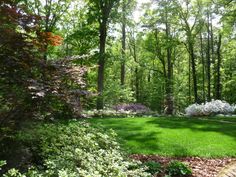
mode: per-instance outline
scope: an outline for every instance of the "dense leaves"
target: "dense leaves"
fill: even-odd
[[[45,124],[32,127],[19,133],[17,137],[31,148],[36,156],[42,158],[44,164],[34,164],[38,167],[43,166],[43,168],[31,168],[25,175],[30,177],[39,176],[51,177],[56,176],[67,176],[74,177],[78,176],[117,177],[140,176],[146,177],[150,174],[144,172],[144,169],[139,167],[139,163],[135,161],[126,159],[124,154],[115,140],[115,135],[112,131],[104,133],[100,130],[92,128],[86,123],[80,123],[76,121],[71,121],[64,125],[60,123],[54,124]],[[17,170],[10,170],[5,176],[12,176],[10,174]]]
[[[68,116],[72,117],[72,113],[79,114],[81,108],[79,98],[86,93],[81,91],[81,88],[85,86],[82,77],[86,71],[86,67],[80,67],[76,65],[74,59],[69,58],[50,61],[44,60],[45,45],[59,46],[62,42],[62,37],[61,37],[50,32],[42,32],[39,24],[41,23],[42,19],[41,17],[29,13],[26,7],[13,1],[1,1],[0,8],[1,23],[0,32],[1,38],[0,43],[1,59],[0,63],[1,71],[0,87],[1,87],[0,97],[1,105],[1,118],[0,120],[5,122],[14,119],[19,122],[23,119],[36,117],[37,118],[54,118],[54,115],[63,114],[63,117]]]

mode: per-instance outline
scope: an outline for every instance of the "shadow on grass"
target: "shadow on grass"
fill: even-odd
[[[236,139],[236,122],[222,122],[219,120],[205,119],[201,119],[195,118],[197,119],[191,118],[163,118],[161,119],[153,119],[149,121],[146,122],[146,123],[154,125],[155,125],[156,123],[157,127],[163,128],[174,129],[185,129],[187,128],[192,130],[193,131],[211,132],[215,132],[227,135],[228,136],[230,136]]]
[[[236,123],[228,122],[221,122],[217,120],[197,118],[173,118],[175,117],[166,118],[162,118],[133,118],[115,119],[111,118],[103,119],[94,119],[89,121],[94,126],[96,126],[106,130],[113,129],[118,135],[118,140],[126,150],[127,153],[157,154],[168,156],[179,156],[184,157],[188,156],[228,156],[235,155],[235,151],[231,151],[232,147],[228,148],[229,154],[225,153],[222,155],[222,151],[220,149],[225,147],[212,142],[212,146],[206,148],[202,145],[201,141],[205,141],[211,143],[211,139],[217,138],[216,142],[221,141],[221,139],[217,137],[221,134],[226,135],[230,137],[236,138]],[[219,133],[204,137],[202,137],[206,134],[201,134],[201,132],[206,133],[214,132]],[[196,143],[196,148],[188,144],[193,143],[191,142]],[[192,133],[189,136],[183,133],[185,132]],[[183,144],[181,144],[181,140],[178,139],[183,137]],[[225,141],[230,145],[230,140]],[[176,130],[168,133],[171,129]],[[191,131],[180,131],[186,129]],[[191,137],[194,137],[193,141],[192,142]],[[223,142],[224,141],[224,137],[221,138]],[[206,146],[211,145],[206,143],[205,143]],[[197,133],[196,138],[194,133]]]
[[[158,134],[162,133],[161,132],[157,130],[154,131],[146,129],[142,124],[136,124],[132,121],[128,122],[124,122],[123,119],[118,120],[116,119],[92,119],[94,120],[89,120],[91,121],[93,126],[107,130],[112,129],[117,133],[118,137],[117,136],[118,141],[122,144],[128,144],[128,146],[123,146],[128,153],[138,153],[137,149],[150,149],[148,150],[155,151],[160,149],[160,148],[157,142],[159,141],[158,138]]]

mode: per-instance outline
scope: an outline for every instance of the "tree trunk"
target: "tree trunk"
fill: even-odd
[[[215,94],[217,81],[216,74],[217,67],[215,62],[214,47],[214,35],[213,31],[212,18],[212,12],[210,18],[211,21],[210,25],[211,41],[211,62],[213,67],[213,71],[214,70],[212,74],[213,78],[213,95],[214,99],[216,96],[216,92]]]
[[[173,103],[173,89],[172,72],[172,64],[171,53],[171,49],[169,45],[167,48],[167,70],[166,87],[166,107],[167,105],[165,113],[169,115],[172,115],[173,113],[173,108],[174,110]],[[166,34],[168,40],[170,36],[170,29],[169,25],[166,20]]]
[[[189,55],[188,69],[188,97],[189,105],[192,103],[191,98],[191,60]]]
[[[209,16],[209,11],[207,15],[208,20],[207,31],[208,32],[207,37],[207,78],[208,82],[207,89],[207,100],[210,101],[211,99],[211,60],[210,56],[211,58],[210,53],[210,31],[209,27],[210,29]]]
[[[219,39],[217,46],[217,65],[216,69],[217,67],[217,71],[216,82],[217,80],[216,85],[216,99],[221,99],[221,75],[220,71],[221,63],[221,51],[220,53],[221,47],[221,40],[222,36],[220,32],[219,35],[219,37],[218,41]]]
[[[136,65],[135,70],[135,89],[136,101],[139,102],[139,79],[138,72],[138,68]],[[134,46],[133,44],[134,50],[133,48],[134,54],[134,60],[137,65],[137,57],[136,48],[135,39],[134,41]]]
[[[98,69],[97,85],[98,89],[98,95],[99,93],[97,100],[97,109],[103,109],[104,105],[103,98],[104,78],[105,59],[105,47],[107,32],[107,21],[103,19],[101,23],[100,24],[99,30],[100,34],[99,52]]]
[[[202,89],[203,101],[205,102],[206,101],[205,94],[205,62],[204,57],[203,46],[202,33],[200,33],[200,41],[201,51],[201,55],[202,69]]]
[[[196,68],[194,51],[193,44],[191,41],[191,40],[190,38],[188,43],[189,47],[190,57],[191,62],[192,72],[193,83],[194,99],[195,103],[198,103],[199,101],[198,95],[197,80]]]
[[[126,25],[125,10],[125,3],[123,3],[122,9],[123,13],[122,28],[122,54],[121,69],[121,85],[124,86],[125,82],[125,58],[126,42]]]

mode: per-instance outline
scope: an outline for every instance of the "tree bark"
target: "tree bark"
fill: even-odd
[[[220,73],[221,65],[221,40],[222,36],[220,32],[219,35],[219,37],[217,47],[217,73],[216,82],[217,80],[216,85],[216,99],[221,99],[221,71]]]
[[[125,59],[126,61],[125,57],[126,43],[126,25],[125,10],[125,4],[123,1],[122,10],[122,14],[123,12],[122,17],[123,15],[122,19],[123,17],[122,22],[122,54],[121,69],[121,85],[124,86],[125,84]]]
[[[136,65],[135,70],[135,89],[136,101],[139,102],[139,79],[138,72],[138,68]],[[134,60],[137,65],[138,60],[137,62],[137,58],[136,47],[135,40],[133,42],[135,43],[133,45],[134,49],[133,47],[134,55]]]
[[[167,70],[166,87],[166,109],[165,113],[172,116],[174,107],[173,104],[173,87],[172,70],[173,67],[172,64],[171,47],[169,45],[167,48]],[[167,15],[166,18],[166,36],[168,41],[170,37],[170,29],[169,25],[167,21]]]
[[[191,38],[188,45],[189,45],[189,47],[190,57],[192,70],[193,86],[194,95],[194,99],[195,103],[198,103],[199,101],[198,95],[197,80],[196,68],[195,59],[193,44],[191,41]]]
[[[203,46],[202,33],[200,33],[200,47],[201,45],[200,49],[201,47],[200,51],[201,49],[200,53],[201,51],[201,55],[202,69],[202,89],[203,101],[205,102],[206,101],[205,88],[205,62],[204,57]]]
[[[188,96],[189,106],[192,102],[191,97],[191,60],[189,55],[188,68]]]
[[[212,17],[212,12],[210,18],[210,22],[211,21],[210,25],[211,41],[210,40],[211,44],[211,61],[213,68],[214,72],[212,73],[213,79],[212,77],[213,81],[213,95],[214,99],[216,96],[216,92],[215,94],[216,89],[217,79],[216,73],[217,67],[215,62],[214,47],[214,34],[213,30]]]
[[[97,80],[98,94],[99,94],[97,100],[97,109],[103,109],[104,105],[103,97],[104,81],[104,77],[105,59],[105,46],[107,34],[107,20],[105,19],[104,18],[100,24],[99,33],[100,31],[99,42],[100,40],[99,47],[99,52],[98,69],[98,76]]]
[[[207,15],[208,20],[207,31],[208,35],[207,33],[207,78],[208,82],[207,89],[207,100],[210,101],[211,99],[211,63],[210,48],[210,31],[209,27],[210,29],[209,16],[209,11]]]

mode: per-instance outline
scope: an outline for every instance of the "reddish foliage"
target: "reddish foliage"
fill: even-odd
[[[49,44],[53,46],[60,46],[62,44],[63,38],[61,36],[53,34],[52,32],[42,32],[40,33],[42,38],[42,40],[46,43],[44,44]]]
[[[52,33],[42,33],[40,27],[40,17],[28,13],[28,10],[11,0],[1,0],[0,3],[0,81],[0,108],[1,112],[0,117],[0,124],[5,118],[19,120],[21,118],[31,118],[35,116],[35,114],[41,115],[49,112],[60,111],[61,113],[70,112],[79,112],[79,95],[73,90],[79,90],[83,86],[82,76],[84,69],[79,68],[72,64],[74,61],[57,61],[47,62],[44,60],[42,51],[45,50],[45,45],[51,44],[55,46],[60,45],[62,41],[61,37]]]

